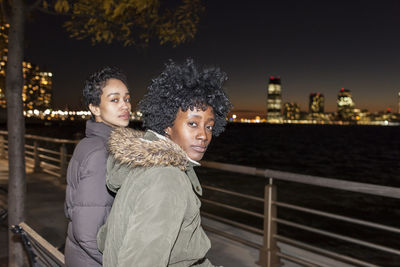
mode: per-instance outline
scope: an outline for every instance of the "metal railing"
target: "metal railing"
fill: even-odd
[[[246,231],[263,237],[263,243],[258,243],[228,232],[204,225],[205,229],[260,251],[259,255],[258,264],[262,266],[279,266],[281,258],[305,266],[319,266],[311,257],[305,259],[282,251],[279,246],[279,242],[317,254],[331,259],[358,266],[376,266],[364,260],[319,247],[279,233],[279,227],[286,226],[318,235],[322,237],[335,239],[369,249],[400,256],[400,250],[389,245],[362,240],[343,233],[337,233],[283,218],[278,215],[278,209],[292,210],[308,216],[312,215],[332,220],[332,223],[341,222],[387,232],[396,235],[400,235],[400,228],[370,221],[342,215],[324,210],[315,209],[278,200],[277,188],[280,181],[319,187],[323,187],[341,191],[371,195],[391,199],[400,199],[400,188],[347,181],[307,175],[229,164],[215,162],[201,161],[202,167],[216,170],[265,178],[264,197],[259,197],[209,185],[202,185],[205,190],[224,194],[230,197],[234,197],[256,202],[263,206],[263,212],[259,212],[220,202],[222,201],[203,198],[202,202],[208,205],[263,220],[263,229],[258,228],[246,223],[236,221],[233,219],[208,212],[202,210],[202,215]],[[65,177],[67,165],[71,155],[67,153],[67,145],[75,146],[78,141],[29,135],[25,135],[26,141],[32,143],[26,145],[26,157],[35,171],[42,171],[60,177]],[[7,157],[7,131],[0,131],[0,157]],[[53,148],[48,148],[51,143]]]
[[[263,235],[264,240],[262,245],[256,244],[231,234],[224,234],[224,236],[248,245],[252,247],[260,249],[260,257],[258,263],[262,266],[278,266],[281,258],[306,266],[318,266],[311,258],[305,259],[296,257],[281,252],[278,245],[278,241],[336,260],[349,264],[353,264],[357,266],[376,266],[368,262],[307,244],[283,235],[278,234],[278,226],[283,225],[298,229],[330,238],[355,244],[359,246],[395,255],[400,256],[400,250],[389,246],[366,241],[346,235],[332,232],[285,219],[277,217],[277,208],[284,208],[303,213],[306,216],[311,214],[331,219],[333,223],[339,221],[383,231],[389,232],[395,234],[400,234],[400,228],[328,212],[309,208],[278,201],[277,196],[277,186],[274,181],[283,181],[328,188],[365,194],[394,199],[400,199],[400,188],[391,187],[312,176],[250,167],[223,163],[202,161],[202,166],[207,168],[236,173],[261,177],[265,178],[267,182],[265,186],[264,194],[264,198],[256,197],[210,186],[203,186],[207,189],[222,192],[230,196],[237,196],[246,199],[264,203],[264,214],[252,212],[235,207],[229,205],[203,199],[202,202],[241,213],[256,217],[263,217],[264,226],[263,230],[238,223],[233,220],[203,212],[203,215],[222,222],[227,223],[244,230]]]
[[[75,146],[80,140],[73,140],[54,138],[25,134],[25,153],[26,165],[32,168],[36,172],[42,171],[60,178],[64,183],[66,175],[69,160],[73,156],[67,152],[72,151]],[[0,158],[6,159],[8,156],[8,131],[0,131]]]

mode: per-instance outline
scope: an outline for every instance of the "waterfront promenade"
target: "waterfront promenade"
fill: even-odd
[[[30,226],[44,238],[56,247],[60,247],[64,244],[67,222],[64,216],[63,208],[65,192],[65,184],[61,183],[57,177],[48,174],[40,173],[33,173],[31,168],[27,168],[27,180],[26,223]],[[214,264],[232,267],[244,267],[257,266],[255,262],[258,260],[258,251],[216,235],[212,233],[208,233],[212,243],[212,248],[208,256]],[[0,267],[7,267],[7,229],[4,227],[0,227]],[[6,187],[8,180],[8,162],[5,160],[0,160],[0,186]],[[214,221],[203,219],[204,223],[219,227],[228,227]],[[3,191],[0,192],[0,207],[6,206],[6,197]],[[257,238],[256,242],[261,242],[261,238]]]

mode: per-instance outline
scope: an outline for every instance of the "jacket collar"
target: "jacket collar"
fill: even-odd
[[[168,140],[166,137],[159,134],[158,133],[151,130],[147,130],[145,133],[143,138],[147,140],[153,141],[162,140]],[[188,162],[187,166],[189,167],[189,166],[193,167],[196,166],[200,166],[200,163],[191,159],[186,155]]]
[[[85,133],[87,137],[92,137],[97,136],[101,137],[104,142],[106,144],[113,128],[112,127],[101,122],[95,122],[91,120],[88,120],[86,123],[86,128]]]
[[[115,128],[111,133],[108,144],[110,152],[116,160],[122,163],[127,164],[132,167],[143,167],[166,166],[174,166],[184,171],[185,170],[189,160],[185,152],[174,142],[166,138],[159,138],[154,132],[152,133],[146,132],[146,138],[144,132],[126,128]]]
[[[178,145],[169,139],[153,131],[149,130],[145,132],[135,130],[127,128],[115,128],[112,132],[109,139],[109,146],[110,154],[119,162],[127,165],[132,168],[139,167],[170,166],[177,167],[186,173],[196,193],[202,196],[202,189],[196,174],[193,169],[194,166],[200,166],[199,163],[189,158],[184,150]]]

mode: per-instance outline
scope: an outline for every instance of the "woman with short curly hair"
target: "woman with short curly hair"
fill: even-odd
[[[66,266],[76,267],[97,266],[102,266],[102,254],[98,251],[96,238],[98,230],[104,223],[110,211],[114,198],[107,189],[105,185],[106,177],[106,164],[108,156],[107,142],[113,128],[126,127],[129,123],[131,107],[130,96],[125,75],[116,67],[104,67],[90,76],[85,82],[83,93],[85,105],[91,111],[92,117],[86,123],[85,138],[80,141],[74,151],[68,167],[65,207],[65,215],[69,221],[65,249],[65,258]]]
[[[117,193],[113,207],[105,225],[101,228],[98,234],[99,249],[103,252],[103,266],[214,266],[204,257],[210,248],[210,242],[200,224],[200,201],[198,197],[202,195],[202,189],[193,168],[204,155],[213,135],[218,135],[223,131],[226,124],[226,117],[231,105],[222,88],[226,75],[217,68],[198,69],[192,60],[186,60],[185,64],[179,65],[170,61],[163,72],[153,81],[139,106],[142,113],[144,126],[148,129],[145,133],[127,129],[114,130],[109,140],[110,156],[107,163],[107,187]]]

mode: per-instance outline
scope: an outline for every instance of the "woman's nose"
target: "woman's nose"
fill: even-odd
[[[206,140],[207,140],[207,133],[205,128],[201,127],[200,127],[197,133],[197,139]]]

